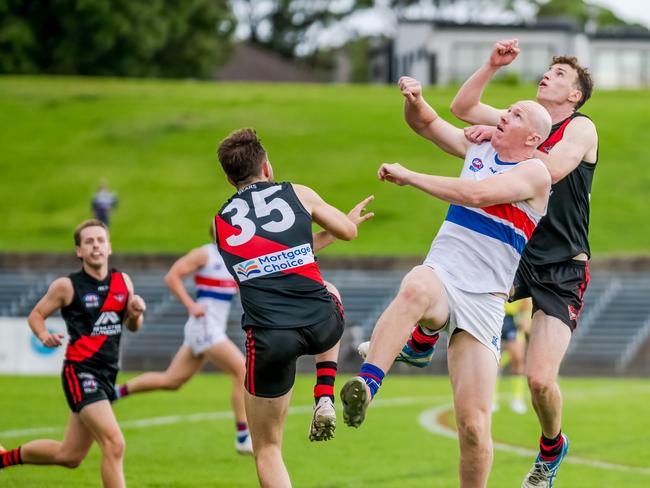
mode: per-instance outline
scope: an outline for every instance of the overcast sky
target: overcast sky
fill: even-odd
[[[608,8],[618,15],[618,16],[627,21],[640,23],[650,28],[650,2],[647,0],[589,0],[589,3],[600,5]]]

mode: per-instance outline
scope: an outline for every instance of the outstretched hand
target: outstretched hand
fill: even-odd
[[[402,93],[406,99],[410,103],[416,103],[422,94],[422,87],[421,83],[417,80],[413,78],[405,76],[401,76],[398,82],[398,85]]]
[[[480,125],[475,125],[464,128],[464,135],[468,141],[474,144],[479,144],[485,141],[490,141],[496,129],[494,126]]]
[[[378,170],[378,178],[382,181],[387,181],[402,186],[406,185],[412,172],[398,163],[383,163]]]
[[[366,207],[370,202],[374,200],[374,195],[370,195],[356,205],[349,211],[347,215],[350,220],[358,227],[362,223],[374,217],[374,212],[366,212]]]
[[[489,64],[494,67],[500,67],[510,65],[516,58],[520,52],[517,39],[506,40],[498,41],[494,46],[489,59]]]

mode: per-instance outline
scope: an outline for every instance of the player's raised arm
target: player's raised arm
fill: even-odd
[[[451,105],[451,112],[460,119],[471,124],[480,124],[496,126],[503,111],[481,102],[483,92],[488,83],[500,68],[513,62],[520,52],[517,39],[497,41],[494,46],[488,61],[471,76],[460,88]]]
[[[207,264],[209,257],[207,249],[201,247],[192,250],[187,254],[178,259],[172,266],[164,277],[164,281],[170,290],[188,310],[189,315],[196,317],[204,316],[205,311],[188,293],[183,282],[184,277],[196,271]]]
[[[33,333],[41,342],[45,347],[56,347],[61,345],[64,335],[60,334],[51,334],[48,330],[45,324],[45,320],[57,310],[70,304],[73,300],[74,292],[70,279],[66,277],[56,279],[52,282],[46,293],[35,306],[28,316],[28,323]]]
[[[293,187],[300,201],[307,211],[311,213],[313,221],[329,232],[336,238],[348,241],[357,237],[357,225],[344,213],[326,202],[312,189],[303,185],[293,184]]]
[[[400,89],[405,99],[404,112],[406,123],[419,135],[433,142],[447,153],[463,158],[466,153],[470,143],[465,137],[463,131],[441,118],[436,112],[424,99],[422,95],[422,86],[418,80],[408,77],[401,77],[398,83]]]
[[[374,217],[374,212],[367,212],[366,206],[375,199],[373,195],[372,195],[367,197],[357,204],[348,212],[347,216],[358,228],[360,224]],[[315,253],[321,250],[336,241],[336,237],[328,231],[323,230],[313,234],[313,252]]]
[[[530,200],[538,197],[540,210],[545,206],[544,196],[547,200],[550,188],[550,176],[545,167],[537,162],[524,163],[510,171],[491,178],[478,181],[466,179],[423,174],[412,171],[397,163],[393,164],[382,164],[378,172],[379,179],[401,185],[410,185],[445,201],[455,204],[471,207],[482,207],[502,203]]]
[[[598,138],[595,126],[591,120],[586,117],[577,117],[565,128],[564,137],[553,148],[549,154],[542,151],[536,151],[534,155],[545,163],[552,177],[553,184],[561,180],[570,173],[584,160],[591,160],[595,162]],[[593,150],[594,154],[590,156],[588,151]]]
[[[124,321],[125,325],[130,331],[135,332],[141,327],[143,321],[144,313],[146,309],[146,303],[142,297],[134,293],[134,288],[133,283],[129,276],[125,273],[122,273],[125,284],[129,292],[129,297],[127,305],[127,314]]]

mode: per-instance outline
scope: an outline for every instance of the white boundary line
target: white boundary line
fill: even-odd
[[[418,418],[419,424],[425,429],[432,433],[456,440],[458,439],[458,435],[456,431],[442,424],[439,420],[442,415],[453,411],[452,405],[444,405],[423,411]],[[650,475],[650,468],[636,467],[582,458],[569,455],[564,462],[572,464],[584,465],[602,469],[620,471],[646,475]],[[493,442],[494,449],[533,459],[537,456],[538,452],[529,449],[499,442]]]
[[[118,422],[123,429],[137,429],[174,424],[199,422],[215,420],[225,420],[234,418],[231,410],[223,411],[198,413],[183,415],[176,415],[155,417],[132,420]],[[373,408],[388,408],[421,403],[432,404],[448,401],[449,396],[420,396],[418,397],[401,397],[382,400],[378,399],[373,404]],[[0,432],[0,439],[56,433],[64,432],[64,426],[59,427],[45,426],[32,428],[11,430]],[[312,405],[291,406],[288,411],[290,415],[311,413],[313,409]]]
[[[232,411],[219,411],[180,415],[164,416],[122,421],[120,425],[124,430],[137,429],[183,423],[203,422],[213,420],[227,420],[233,418]],[[456,440],[458,439],[457,432],[439,422],[440,416],[453,410],[451,405],[447,404],[426,410],[419,415],[418,422],[424,429],[434,434]],[[650,468],[630,466],[594,460],[572,456],[568,456],[564,462],[572,464],[584,465],[603,469],[650,475]],[[425,403],[430,404],[448,401],[449,395],[436,396],[402,397],[374,401],[372,408],[388,408]],[[11,430],[0,432],[0,440],[10,438],[63,432],[63,427],[44,426],[33,428]],[[536,451],[504,443],[494,442],[494,449],[533,459],[538,455]],[[301,405],[288,408],[290,415],[312,413],[313,405]]]

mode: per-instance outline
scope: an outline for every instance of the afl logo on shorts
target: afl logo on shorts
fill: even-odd
[[[471,163],[470,167],[469,168],[471,171],[476,172],[480,171],[484,166],[481,159],[478,158],[474,158]]]
[[[97,294],[91,293],[87,293],[89,294],[84,295],[82,299],[84,303],[86,308],[97,308],[99,305],[99,297]]]
[[[98,384],[95,378],[91,374],[87,373],[82,373],[78,375],[82,381],[81,385],[83,390],[85,394],[90,394],[95,393],[98,389]]]

